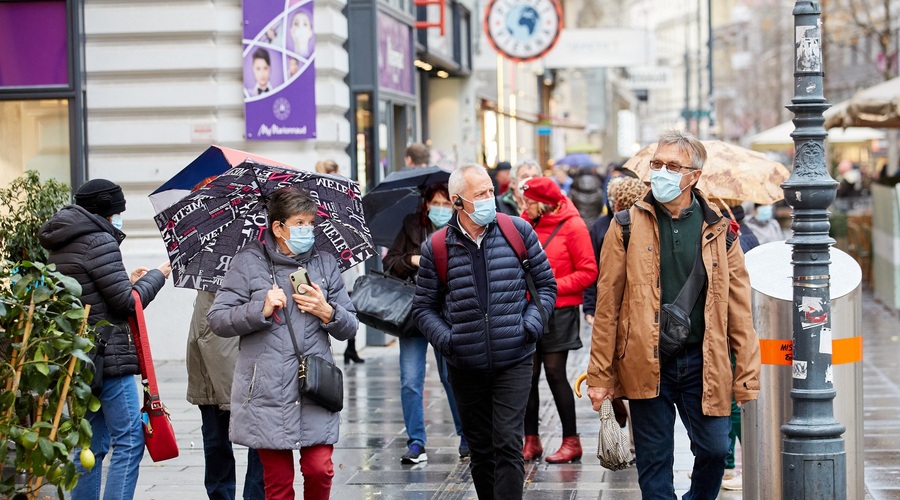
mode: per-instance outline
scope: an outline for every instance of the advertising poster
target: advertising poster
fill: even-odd
[[[0,87],[65,86],[69,85],[67,6],[65,1],[20,2],[0,2]]]
[[[379,84],[381,88],[412,95],[414,94],[413,71],[412,31],[411,27],[380,11],[377,13],[378,43],[378,62]]]
[[[313,0],[243,0],[244,27],[243,32],[243,90],[245,102],[245,114],[246,136],[248,140],[288,140],[316,138],[315,71],[315,39],[313,27]]]

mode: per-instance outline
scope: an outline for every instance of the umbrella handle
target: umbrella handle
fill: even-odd
[[[585,372],[578,376],[575,381],[573,387],[574,392],[577,397],[581,399],[582,395],[580,388],[582,384],[583,384],[587,377],[587,373]]]

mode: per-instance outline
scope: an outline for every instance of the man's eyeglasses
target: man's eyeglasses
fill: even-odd
[[[664,167],[665,167],[667,171],[675,173],[687,173],[698,169],[694,167],[683,166],[678,164],[674,163],[665,162],[657,160],[652,160],[650,163],[650,168],[654,171],[658,171]]]

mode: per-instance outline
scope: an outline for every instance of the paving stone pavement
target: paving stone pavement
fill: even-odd
[[[400,465],[406,439],[400,406],[398,348],[396,343],[386,347],[366,347],[361,353],[367,362],[356,365],[344,365],[346,407],[342,414],[341,438],[334,453],[335,474],[332,498],[354,499],[476,499],[466,460],[457,459],[458,441],[430,354],[425,390],[429,461],[418,465]],[[864,296],[865,456],[867,499],[900,499],[900,366],[900,334],[896,328],[900,315],[875,302],[867,291]],[[186,373],[183,362],[164,362],[157,365],[161,396],[171,411],[181,451],[179,458],[155,464],[145,455],[135,497],[140,500],[204,499],[200,411],[185,401]],[[599,420],[586,399],[577,400],[578,423],[585,455],[580,464],[553,465],[540,461],[527,464],[525,499],[640,499],[635,468],[614,472],[603,469],[595,455]],[[554,451],[561,441],[559,421],[546,384],[542,381],[542,434],[545,450]],[[687,435],[679,421],[676,428],[675,484],[679,497],[689,486],[688,472],[692,464]],[[586,368],[590,333],[585,328],[582,337],[586,347],[570,355],[569,372],[572,379]],[[245,449],[237,447],[239,491],[246,466]],[[719,499],[739,499],[741,492],[721,492]],[[298,469],[295,489],[299,498],[302,493],[302,480]]]

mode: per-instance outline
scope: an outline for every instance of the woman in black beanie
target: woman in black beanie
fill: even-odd
[[[131,290],[138,290],[143,306],[149,304],[163,286],[171,270],[169,262],[162,263],[157,269],[137,268],[129,276],[125,270],[119,246],[124,238],[121,215],[127,205],[121,188],[113,182],[103,179],[94,179],[84,184],[75,194],[75,204],[64,207],[42,226],[39,235],[42,246],[50,251],[49,262],[56,264],[58,271],[77,280],[82,286],[82,303],[91,306],[88,322],[93,325],[104,319],[112,325],[97,328],[97,345],[92,353],[95,361],[95,379],[91,389],[101,402],[100,410],[86,415],[93,428],[91,449],[96,458],[96,465],[87,472],[76,458],[76,466],[82,475],[72,495],[73,500],[100,498],[103,461],[111,446],[114,451],[111,456],[104,497],[108,499],[132,499],[135,490],[144,444],[140,415],[140,398],[134,375],[139,374],[137,354],[127,324],[136,307]]]

